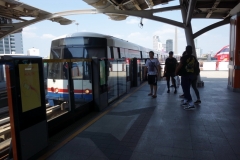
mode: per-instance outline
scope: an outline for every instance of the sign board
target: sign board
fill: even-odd
[[[2,59],[9,61],[5,66],[8,97],[8,102],[11,128],[12,140],[13,159],[16,160],[29,159],[47,146],[48,136],[47,125],[46,112],[45,95],[43,73],[43,67],[42,58],[40,57],[19,56],[5,55]]]

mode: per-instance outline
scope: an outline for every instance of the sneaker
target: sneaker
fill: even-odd
[[[193,105],[189,105],[185,107],[184,106],[184,110],[191,110],[195,109],[195,106]]]
[[[170,90],[168,90],[167,93],[170,93]]]
[[[184,98],[184,94],[183,94],[178,97],[183,98]]]
[[[201,102],[201,100],[198,100],[193,103],[195,104],[200,104]]]
[[[186,107],[188,106],[188,102],[184,102],[183,100],[183,104],[182,102],[181,106]]]

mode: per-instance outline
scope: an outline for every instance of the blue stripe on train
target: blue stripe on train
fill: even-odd
[[[46,100],[47,99],[50,106],[59,105],[56,103],[63,101],[69,101],[69,94],[67,93],[56,93],[48,92],[46,96]],[[76,102],[78,102],[83,101],[81,102],[87,101],[91,101],[93,98],[92,94],[74,94],[74,98]]]

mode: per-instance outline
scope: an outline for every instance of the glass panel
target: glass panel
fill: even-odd
[[[5,147],[1,147],[0,151],[2,152],[0,153],[5,153],[6,149],[6,147],[10,145],[11,139],[11,133],[10,122],[8,104],[8,98],[6,85],[5,76],[5,65],[0,65],[0,98],[1,116],[1,125],[0,129],[1,137],[1,146],[7,146]]]
[[[77,58],[83,58],[84,56],[83,57],[84,48],[80,47],[76,48],[78,47],[67,47],[69,48],[64,48],[64,55],[63,53],[64,57],[62,58],[66,59]]]
[[[144,76],[144,72],[145,60],[141,59],[142,60],[138,60],[139,64],[139,68],[140,72],[139,70],[140,77],[140,81],[141,83],[145,80]]]
[[[90,58],[95,57],[102,58],[106,58],[107,54],[105,53],[107,52],[105,47],[86,47],[85,50],[84,54],[84,58]]]
[[[49,63],[44,63],[44,71],[48,71],[44,73],[44,79],[46,94],[46,106],[47,120],[49,121],[57,117],[70,111],[69,99],[68,74],[68,63],[66,62],[53,62]]]
[[[130,57],[128,58],[141,58],[140,52],[138,51],[132,50],[128,50],[128,53]]]
[[[118,89],[117,91],[118,87],[117,84],[118,80],[117,75],[118,77],[117,71],[117,67],[118,65],[117,60],[109,60],[110,66],[109,70],[108,85],[108,102],[110,102],[117,98],[118,96]]]
[[[125,51],[123,48],[120,48],[120,58],[126,58]]]
[[[0,82],[4,81],[4,74],[3,65],[0,65]],[[3,87],[1,86],[0,86],[1,89]]]
[[[120,96],[124,94],[125,93],[126,93],[127,86],[125,85],[127,85],[126,76],[126,61],[124,60],[118,60],[118,86],[119,92],[118,90],[119,96]]]
[[[63,55],[64,59],[81,58],[89,58],[96,57],[101,58],[106,57],[106,55],[105,48],[103,47],[66,47],[68,48],[64,48]]]
[[[118,49],[117,48],[113,48],[113,51],[114,59],[118,59],[119,58]]]
[[[84,104],[89,102],[93,100],[92,91],[92,85],[91,72],[89,71],[93,70],[91,68],[91,61],[87,60],[83,60],[81,61],[76,61],[72,62],[72,67],[71,72],[72,70],[72,75],[74,91],[74,98],[75,104],[74,102],[75,108],[81,107]]]
[[[107,47],[107,57],[108,59],[113,58],[111,56],[111,52],[110,47]]]
[[[131,58],[128,53],[128,49],[124,49],[125,54],[126,58]]]

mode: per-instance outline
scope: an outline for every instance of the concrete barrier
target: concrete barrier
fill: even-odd
[[[228,70],[228,68],[229,62],[219,62],[218,70],[220,71],[223,70],[221,71]]]
[[[204,71],[216,70],[216,62],[203,62],[203,66],[202,69],[203,71],[206,70]]]

